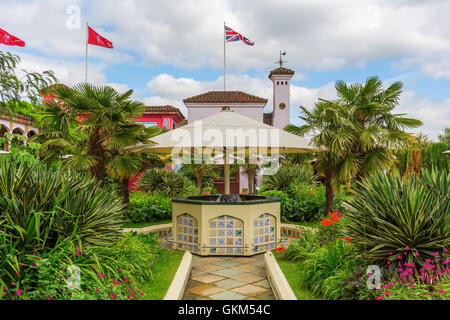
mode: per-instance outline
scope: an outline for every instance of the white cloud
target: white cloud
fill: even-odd
[[[183,99],[209,91],[216,90],[223,90],[223,78],[222,76],[212,81],[201,81],[190,78],[176,78],[168,74],[159,74],[146,84],[153,96],[145,99],[146,104],[152,104],[156,105],[163,104],[168,104],[176,106],[185,111]],[[263,78],[251,77],[247,75],[240,75],[232,74],[227,76],[227,90],[233,90],[242,91],[268,99],[265,111],[271,111],[273,104],[272,99],[273,91],[272,82],[265,77]],[[299,114],[299,110],[298,106],[302,105],[308,108],[312,107],[319,97],[332,99],[336,97],[333,83],[330,83],[322,87],[316,88],[309,88],[295,85],[291,85],[291,121],[296,122]]]
[[[287,50],[288,66],[294,69],[333,70],[353,66],[364,66],[367,62],[377,59],[400,58],[419,66],[424,73],[433,77],[450,78],[450,36],[449,1],[369,0],[354,1],[350,0],[305,0],[301,1],[291,0],[276,1],[268,0],[180,0],[125,0],[114,2],[79,0],[34,0],[30,1],[0,1],[0,12],[10,12],[2,17],[2,27],[27,41],[27,46],[46,54],[60,57],[83,58],[85,47],[85,24],[87,20],[94,28],[113,42],[116,49],[112,50],[93,46],[89,47],[91,56],[112,64],[133,60],[132,52],[150,66],[164,64],[186,68],[208,67],[221,68],[223,61],[223,21],[256,43],[252,48],[239,42],[227,44],[227,63],[229,67],[240,73],[251,68],[269,70],[277,58],[280,49]],[[81,29],[71,29],[67,27],[69,5],[81,5]]]
[[[223,76],[211,81],[200,81],[190,78],[176,78],[168,74],[160,74],[148,82],[147,86],[154,96],[145,98],[145,103],[149,105],[160,105],[169,104],[179,107],[182,112],[186,114],[186,109],[182,100],[185,98],[212,90],[223,90]],[[444,127],[448,126],[450,122],[450,99],[439,102],[434,102],[419,96],[413,92],[407,90],[401,95],[400,104],[394,111],[396,113],[406,113],[406,117],[414,118],[422,120],[424,125],[417,129],[410,130],[412,132],[421,132],[430,136],[434,140]],[[336,98],[334,83],[331,82],[323,86],[315,88],[310,88],[303,86],[291,85],[291,123],[299,125],[301,121],[298,117],[300,114],[299,106],[303,106],[308,109],[312,108],[319,98],[331,100]],[[227,76],[227,90],[239,90],[265,98],[269,100],[267,104],[266,111],[272,109],[272,95],[273,93],[271,81],[266,78],[249,77],[248,75],[232,75]],[[384,82],[386,86],[396,79],[390,79]]]
[[[34,55],[24,54],[20,54],[21,60],[18,70],[24,69],[31,72],[42,72],[46,70],[53,70],[59,82],[63,83],[70,86],[85,81],[85,66],[84,62],[79,62],[71,59],[53,58],[41,57]],[[106,78],[103,72],[106,65],[103,63],[99,63],[90,65],[88,71],[88,82],[99,85],[106,84]]]
[[[407,113],[406,117],[409,117],[419,119],[423,122],[423,126],[410,131],[417,133],[422,133],[437,141],[437,136],[442,133],[442,129],[450,126],[450,99],[438,102],[434,102],[419,96],[412,91],[405,91],[402,95],[399,106],[395,111],[397,113]]]

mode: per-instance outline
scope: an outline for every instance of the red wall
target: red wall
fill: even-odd
[[[179,124],[183,119],[178,115],[180,114],[165,114],[161,113],[159,114],[147,113],[149,114],[144,114],[136,121],[139,122],[156,122],[157,126],[161,129],[164,125],[164,118],[169,118],[171,119],[170,124],[170,128],[167,129],[171,130],[173,129],[173,124],[175,124],[175,128],[178,128]],[[136,184],[140,177],[141,173],[138,173],[135,177],[131,178],[129,182],[129,189],[131,190],[135,190],[136,188]]]

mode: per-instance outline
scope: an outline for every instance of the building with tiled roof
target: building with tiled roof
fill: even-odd
[[[272,70],[267,78],[272,79],[273,74],[274,75],[285,75],[290,76],[292,77],[295,73],[295,71],[283,67],[279,67],[279,68]]]
[[[267,103],[268,99],[240,91],[210,91],[205,93],[184,99],[183,101],[187,108],[188,112],[188,122],[199,120],[222,110],[225,106],[242,114],[262,122],[263,120],[263,110]]]
[[[209,103],[232,104],[267,104],[268,99],[263,98],[250,94],[240,91],[210,91],[205,93],[185,99],[183,100],[185,104],[202,103]]]
[[[184,119],[185,121],[185,117],[180,110],[176,107],[169,105],[165,105],[161,106],[146,106],[146,109],[142,116],[139,118],[137,122],[143,124],[148,127],[152,126],[156,126],[161,128],[165,128],[171,130],[177,128]]]
[[[211,91],[183,99],[183,101],[188,111],[188,121],[191,122],[202,119],[221,111],[223,108],[230,109],[235,112],[256,120],[281,129],[285,128],[290,123],[290,81],[295,72],[294,71],[280,66],[269,73],[269,78],[272,82],[273,88],[273,106],[271,112],[264,112],[268,99],[264,97],[260,97],[243,91]],[[240,178],[246,175],[241,168],[230,181],[230,189],[232,193],[238,193],[244,188],[248,188],[247,179]],[[223,190],[223,182],[216,180],[215,187],[220,194]],[[256,177],[261,181],[261,176]]]

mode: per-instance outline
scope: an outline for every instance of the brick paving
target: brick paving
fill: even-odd
[[[264,268],[264,254],[260,254],[250,257],[239,257],[225,256],[203,257],[193,254],[192,271],[182,300],[274,300],[275,298],[266,276]]]

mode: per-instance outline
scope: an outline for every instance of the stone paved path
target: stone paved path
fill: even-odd
[[[204,257],[193,255],[192,267],[192,271],[182,300],[274,300],[275,298],[266,277],[264,266],[264,254],[259,254],[251,257],[230,257],[214,256]]]

